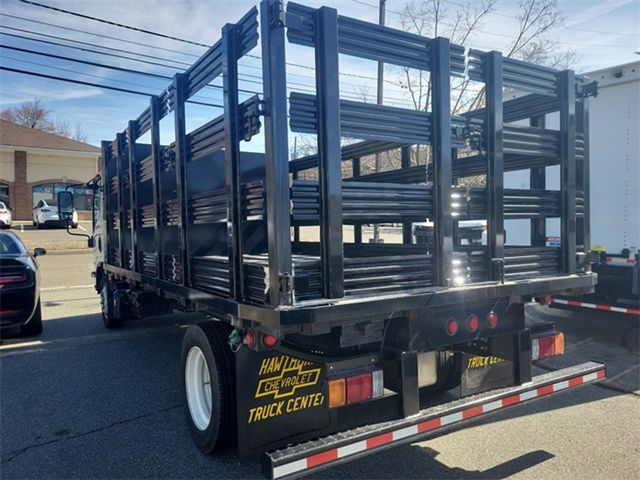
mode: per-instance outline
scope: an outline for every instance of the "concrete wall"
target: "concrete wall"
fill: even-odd
[[[8,182],[10,183],[14,182],[14,151],[0,151],[0,181]]]

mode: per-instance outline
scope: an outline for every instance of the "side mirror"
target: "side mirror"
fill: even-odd
[[[46,253],[46,249],[44,248],[38,247],[34,249],[34,251],[33,256],[35,257],[45,255]]]
[[[73,221],[73,194],[68,191],[59,191],[58,194],[58,210],[59,220],[69,223]]]

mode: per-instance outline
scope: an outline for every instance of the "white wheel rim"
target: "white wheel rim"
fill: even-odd
[[[201,349],[196,346],[192,346],[188,353],[185,366],[185,384],[187,401],[191,417],[195,425],[199,430],[204,431],[209,425],[211,420],[212,402],[210,376],[208,366],[204,355]]]

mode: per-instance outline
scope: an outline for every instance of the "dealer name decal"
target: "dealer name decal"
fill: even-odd
[[[261,406],[250,408],[249,413],[248,423],[252,423],[310,408],[322,406],[325,398],[321,392],[299,395],[301,389],[317,385],[320,379],[321,369],[309,362],[285,355],[281,355],[263,359],[258,372],[259,378],[255,398],[271,397],[274,402]]]
[[[471,369],[487,367],[493,365],[504,362],[504,359],[494,356],[488,356],[484,357],[480,356],[476,356],[468,359],[467,369]]]

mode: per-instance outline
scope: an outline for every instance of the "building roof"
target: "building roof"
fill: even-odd
[[[5,146],[62,150],[99,154],[101,149],[92,145],[70,139],[62,136],[23,126],[4,120],[0,120],[0,145]]]

